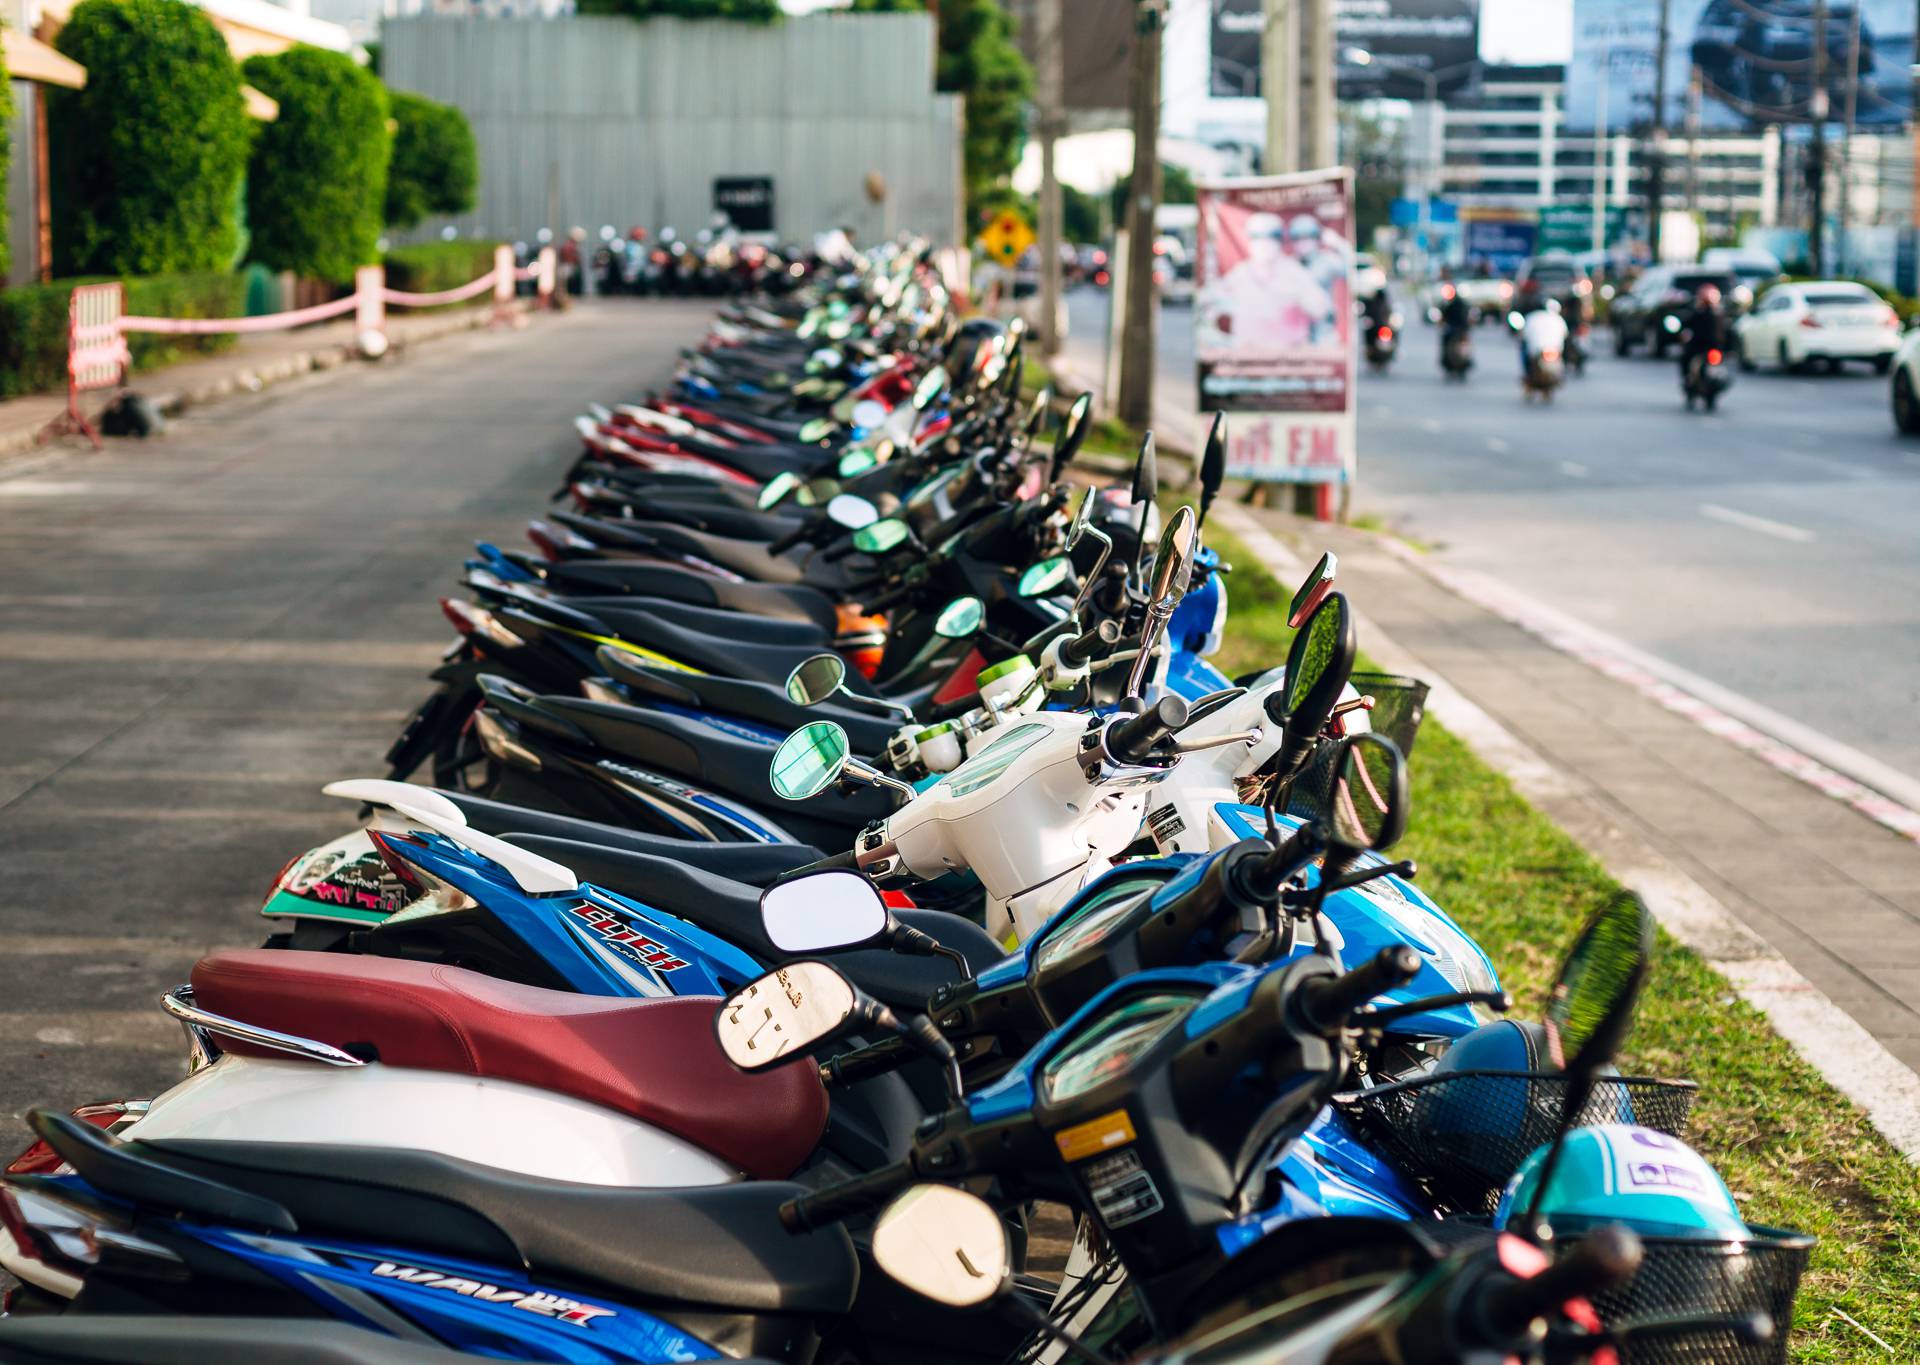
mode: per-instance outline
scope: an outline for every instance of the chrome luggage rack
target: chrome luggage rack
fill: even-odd
[[[365,1061],[329,1044],[269,1029],[209,1012],[196,1006],[193,986],[181,985],[161,996],[161,1008],[181,1023],[187,1035],[191,1052],[190,1071],[196,1071],[218,1059],[222,1052],[215,1037],[225,1037],[338,1067],[361,1067]]]

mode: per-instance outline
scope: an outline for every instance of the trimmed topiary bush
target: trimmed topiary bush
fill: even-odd
[[[376,262],[384,215],[391,148],[386,91],[377,79],[347,56],[310,47],[296,47],[276,55],[251,57],[243,66],[245,79],[280,104],[279,118],[261,129],[249,167],[246,198],[251,258],[269,267],[339,284],[350,282],[357,266]]]
[[[144,275],[229,269],[237,249],[238,186],[247,163],[251,133],[237,69],[223,37],[204,12],[179,0],[80,0],[55,40],[56,48],[89,70],[84,90],[49,89],[48,102],[55,270],[62,274]]]
[[[466,117],[459,109],[406,92],[388,91],[389,109],[395,125],[384,218],[389,227],[404,229],[413,227],[429,214],[452,215],[465,212],[474,206],[478,176],[477,146]]]

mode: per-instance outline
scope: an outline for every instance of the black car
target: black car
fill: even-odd
[[[1685,315],[1700,287],[1711,284],[1719,290],[1730,312],[1737,280],[1731,271],[1655,265],[1644,272],[1630,290],[1612,300],[1609,317],[1616,355],[1624,356],[1644,343],[1656,357],[1663,357],[1668,348],[1679,341]]]

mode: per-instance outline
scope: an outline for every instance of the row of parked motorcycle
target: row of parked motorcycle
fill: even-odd
[[[1287,659],[1233,680],[1209,662],[1228,628],[1227,565],[1204,535],[1225,468],[1219,421],[1197,463],[1193,503],[1161,513],[1153,438],[1111,483],[1081,469],[1090,401],[1023,395],[1020,327],[960,315],[921,247],[896,243],[780,296],[723,308],[664,389],[579,418],[580,451],[522,548],[480,544],[442,608],[458,635],[378,776],[326,787],[368,822],[288,862],[258,910],[262,947],[211,952],[160,1003],[185,1029],[190,1074],[158,1097],[33,1111],[34,1142],[0,1178],[0,1263],[13,1277],[0,1360],[1016,1362],[1778,1362],[1812,1239],[1745,1224],[1720,1177],[1683,1139],[1694,1085],[1617,1069],[1654,940],[1645,908],[1623,896],[1574,936],[1542,1011],[1515,1009],[1487,952],[1388,855],[1409,819],[1407,773],[1426,689],[1414,679],[1356,672],[1356,617],[1328,554],[1297,587]]]

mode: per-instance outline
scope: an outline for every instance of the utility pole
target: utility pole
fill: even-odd
[[[1119,387],[1118,416],[1123,422],[1142,427],[1151,425],[1155,362],[1154,219],[1159,197],[1158,137],[1160,94],[1160,56],[1163,16],[1161,0],[1140,0],[1137,6],[1130,76],[1134,143],[1132,170],[1125,218],[1129,241]]]
[[[1812,51],[1811,64],[1812,90],[1810,104],[1811,129],[1809,166],[1811,210],[1808,243],[1809,267],[1815,277],[1824,274],[1824,227],[1825,207],[1827,94],[1826,27],[1827,10],[1825,0],[1812,0]]]
[[[1660,0],[1659,25],[1657,38],[1653,117],[1651,127],[1651,145],[1647,160],[1649,242],[1655,262],[1659,261],[1661,242],[1661,221],[1663,212],[1666,117],[1666,77],[1670,35],[1670,0]]]
[[[1058,334],[1062,281],[1061,256],[1062,221],[1062,198],[1055,163],[1055,145],[1062,123],[1063,48],[1062,17],[1063,0],[1038,0],[1036,7],[1036,109],[1041,158],[1041,180],[1038,210],[1038,248],[1040,252],[1040,318],[1037,337],[1043,358],[1058,354],[1063,338]]]
[[[1858,78],[1862,30],[1861,6],[1856,3],[1853,11],[1848,50],[1848,62],[1839,193],[1839,230],[1838,255],[1839,273],[1845,274],[1851,271],[1850,225],[1852,181],[1851,170],[1852,145],[1857,114]],[[1879,167],[1876,155],[1876,180]]]
[[[1606,155],[1610,140],[1608,133],[1608,98],[1611,79],[1612,48],[1610,39],[1604,51],[1598,88],[1593,153],[1592,224],[1592,251],[1599,253],[1606,251],[1607,187]]]
[[[1307,0],[1263,0],[1263,22],[1260,62],[1260,86],[1266,105],[1267,125],[1266,150],[1262,165],[1263,173],[1270,175],[1291,172],[1300,169],[1300,5]]]
[[[1305,133],[1302,150],[1309,166],[1317,168],[1334,166],[1338,158],[1336,121],[1333,0],[1303,0],[1306,5],[1306,49],[1303,57],[1295,57],[1306,73],[1308,98]]]

